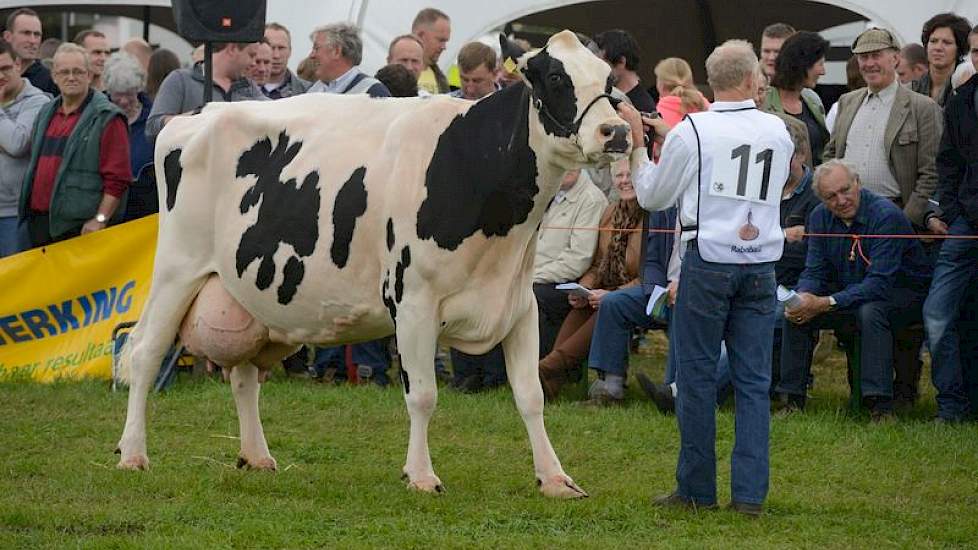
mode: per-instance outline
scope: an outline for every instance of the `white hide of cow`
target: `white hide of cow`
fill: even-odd
[[[145,410],[148,390],[163,357],[178,335],[192,351],[230,369],[241,432],[240,465],[274,470],[258,414],[259,369],[269,369],[301,343],[331,345],[396,335],[402,362],[402,379],[411,424],[404,474],[411,488],[431,492],[443,490],[429,457],[426,431],[438,397],[433,364],[436,340],[468,353],[484,353],[502,341],[513,396],[528,430],[537,481],[545,495],[568,498],[587,496],[564,472],[544,429],[542,392],[538,377],[538,316],[532,286],[535,234],[565,170],[620,158],[631,148],[629,128],[608,100],[610,68],[582,46],[571,32],[554,35],[543,50],[525,55],[520,62],[525,81],[476,103],[448,98],[372,99],[365,96],[306,95],[273,102],[214,104],[197,115],[173,119],[158,137],[155,154],[161,205],[159,238],[150,297],[122,355],[131,372],[127,419],[119,445],[121,469],[146,469]]]

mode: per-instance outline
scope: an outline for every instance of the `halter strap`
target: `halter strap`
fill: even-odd
[[[560,130],[569,136],[577,134],[579,130],[584,118],[592,107],[600,100],[604,98],[608,99],[611,104],[612,108],[617,108],[617,106],[622,100],[614,97],[606,93],[602,93],[594,98],[586,107],[578,118],[568,126],[557,120],[550,112],[546,105],[544,105],[541,99],[534,94],[533,102],[538,111],[544,116]]]

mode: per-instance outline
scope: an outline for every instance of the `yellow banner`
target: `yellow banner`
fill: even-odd
[[[137,320],[148,296],[157,236],[157,216],[155,215],[0,260],[0,366],[0,379],[12,376],[28,376],[38,381],[87,377],[110,378],[112,355],[111,333],[119,323]]]

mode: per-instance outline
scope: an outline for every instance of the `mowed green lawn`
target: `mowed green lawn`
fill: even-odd
[[[262,413],[268,441],[280,467],[277,473],[236,471],[237,423],[229,387],[212,379],[182,375],[173,389],[149,399],[149,472],[117,472],[113,451],[124,423],[126,393],[110,393],[107,383],[0,384],[0,548],[339,548],[362,547],[417,548],[633,548],[808,547],[813,548],[978,547],[978,425],[946,427],[931,424],[932,396],[896,424],[876,426],[844,412],[847,390],[839,355],[820,359],[813,398],[807,414],[772,419],[770,495],[765,516],[755,521],[725,510],[692,512],[652,508],[650,498],[673,489],[678,435],[674,416],[663,416],[633,387],[629,406],[603,410],[586,409],[567,401],[546,408],[547,429],[566,470],[592,496],[580,501],[552,501],[540,495],[535,486],[527,438],[508,389],[474,396],[442,390],[430,437],[433,461],[448,493],[437,496],[408,492],[399,478],[406,450],[408,417],[399,388],[339,387],[279,377],[262,386]],[[719,485],[722,505],[729,500],[729,460],[733,427],[732,411],[725,409],[718,414]],[[661,377],[661,348],[636,359],[634,367]]]

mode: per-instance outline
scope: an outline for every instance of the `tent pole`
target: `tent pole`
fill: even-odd
[[[150,30],[151,10],[150,6],[143,6],[143,29],[142,36],[143,40],[149,43]]]
[[[356,22],[356,26],[363,32],[363,23],[365,19],[366,11],[370,0],[361,0],[360,7]]]

